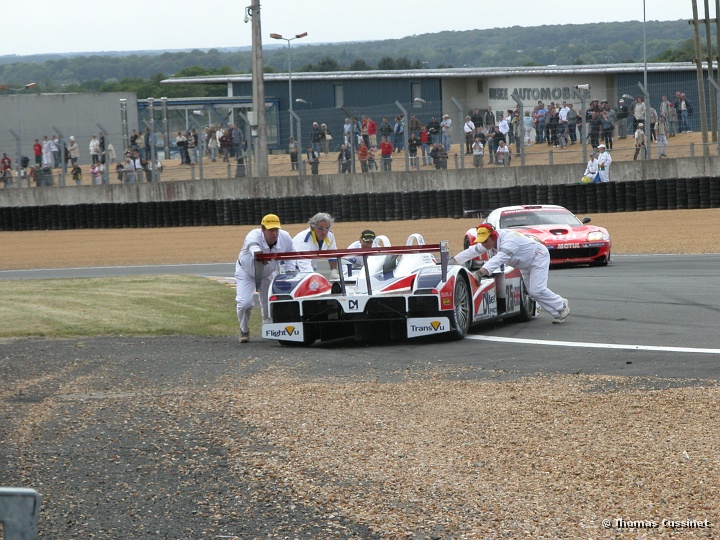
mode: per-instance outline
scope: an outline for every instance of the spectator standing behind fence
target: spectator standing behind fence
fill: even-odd
[[[571,146],[577,142],[577,129],[578,115],[574,108],[573,103],[568,103],[567,122],[567,133],[569,137]]]
[[[332,136],[330,131],[325,123],[321,124],[321,138],[324,154],[327,156],[329,153],[330,143],[332,140]]]
[[[3,157],[0,160],[0,174],[2,178],[5,188],[11,187],[13,183],[12,174],[12,169],[11,165],[12,161],[7,155],[6,153],[3,153]]]
[[[38,166],[42,166],[42,145],[39,141],[39,139],[35,139],[34,143],[33,148],[35,163]]]
[[[380,146],[382,162],[382,169],[384,172],[388,172],[392,170],[392,160],[393,146],[391,142],[384,136],[381,141]]]
[[[99,163],[93,163],[90,168],[91,179],[93,185],[102,185],[102,172],[100,168]]]
[[[350,151],[345,144],[343,144],[340,151],[338,155],[339,171],[342,173],[350,173],[351,169],[352,157]]]
[[[151,136],[152,138],[152,133],[149,127],[146,127],[143,135],[145,150],[146,153],[144,157],[146,159],[152,159],[152,143]],[[104,141],[104,135],[103,138]],[[102,146],[102,140],[101,143]]]
[[[531,146],[531,135],[533,127],[533,120],[530,111],[524,111],[523,124],[524,138],[525,146]]]
[[[176,137],[175,144],[179,151],[180,156],[181,164],[185,164],[190,160],[186,161],[185,154],[185,149],[187,141],[183,134],[179,131]]]
[[[207,146],[207,152],[208,152],[212,162],[215,162],[217,158],[218,143],[215,131],[214,126],[210,126],[208,129],[206,134],[207,138],[206,142]]]
[[[314,149],[313,145],[308,145],[306,149],[306,161],[310,164],[311,168],[311,174],[315,175],[319,175],[319,153]]]
[[[463,129],[465,140],[465,147],[466,145],[465,153],[469,155],[472,153],[472,147],[474,139],[475,125],[472,121],[470,116],[466,116],[464,126],[463,124]]]
[[[318,122],[313,122],[311,134],[310,139],[311,144],[314,151],[319,154],[322,150],[322,132]]]
[[[494,128],[496,124],[495,114],[494,113],[491,106],[488,106],[486,110],[483,115],[483,123],[486,129],[488,134],[494,133]]]
[[[404,121],[402,115],[400,115],[395,118],[395,122],[393,130],[394,136],[394,145],[395,149],[398,153],[402,150],[404,150],[404,128],[405,130]]]
[[[627,138],[628,119],[629,113],[628,107],[625,104],[625,100],[620,98],[619,105],[616,111],[616,115],[618,130],[618,135],[619,139],[623,139]]]
[[[89,150],[91,158],[91,163],[94,164],[98,163],[100,160],[100,144],[95,134],[93,134],[89,143]]]
[[[601,113],[600,120],[601,124],[603,141],[608,149],[612,151],[613,143],[613,125],[606,110]]]
[[[445,151],[449,153],[451,149],[452,139],[453,123],[448,114],[444,114],[442,122],[440,124],[442,132],[442,144]]]
[[[69,144],[67,150],[66,156],[69,156],[70,161],[72,165],[76,164],[79,158],[79,146],[76,141],[74,136],[69,136]]]
[[[136,172],[134,162],[131,155],[127,154],[125,160],[123,169],[124,173],[123,177],[125,182],[134,184],[137,180]]]
[[[425,126],[422,126],[420,132],[419,138],[421,150],[422,158],[422,166],[431,165],[430,150],[430,135]]]
[[[291,171],[295,171],[298,170],[298,153],[299,151],[298,144],[294,137],[289,137],[288,150],[290,157]]]
[[[544,142],[545,129],[547,109],[542,101],[538,101],[538,105],[535,107],[534,114],[534,122],[536,134],[535,135],[535,143],[538,144]]]
[[[430,139],[430,145],[440,144],[441,140],[441,129],[439,121],[433,116],[427,125],[427,128]]]
[[[639,123],[644,121],[646,109],[646,105],[643,98],[638,95],[632,109],[633,115],[633,129],[636,130]]]
[[[420,143],[415,133],[411,133],[411,134],[408,140],[408,145],[409,163],[410,167],[417,168],[418,164],[417,154],[417,150]]]
[[[51,142],[47,136],[43,136],[42,149],[42,164],[43,168],[52,167],[53,163],[52,155]]]
[[[368,134],[369,140],[366,144],[368,147],[374,150],[377,148],[377,139],[378,127],[376,122],[370,117],[367,118],[368,124]]]
[[[646,159],[647,155],[646,150],[646,139],[644,129],[644,124],[641,122],[637,124],[637,128],[634,133],[635,145],[635,151],[634,155],[633,160],[637,160],[638,154],[639,156],[641,149],[643,152],[643,159]]]
[[[678,93],[677,99],[675,105],[676,110],[679,118],[679,129],[681,133],[688,133],[692,132],[690,121],[690,117],[693,113],[693,109],[691,104],[684,93]]]
[[[473,166],[476,168],[483,166],[484,150],[484,146],[481,141],[479,135],[475,137],[472,147],[473,155]]]
[[[361,140],[357,148],[357,152],[358,158],[360,162],[362,172],[368,172],[368,166],[369,150],[363,139]]]
[[[430,154],[433,160],[433,164],[436,170],[447,169],[447,159],[448,155],[444,148],[442,144],[434,144]]]
[[[411,114],[409,122],[409,134],[418,137],[422,126],[422,123],[417,119],[415,114]]]
[[[500,140],[496,149],[496,154],[497,164],[508,165],[510,164],[511,156],[509,147],[506,145],[505,140]]]
[[[668,137],[674,137],[677,132],[678,119],[677,112],[673,103],[669,103],[669,110],[667,118],[668,126]]]
[[[82,182],[82,172],[81,168],[79,164],[76,163],[72,165],[71,174],[73,181],[75,181],[76,186],[80,186]]]
[[[658,120],[655,125],[655,131],[657,144],[657,148],[658,158],[665,158],[668,156],[666,154],[668,145],[667,132],[667,124],[666,119],[664,113],[660,113],[660,116]]]
[[[53,168],[60,168],[61,166],[60,146],[60,142],[56,134],[51,141],[51,150],[53,161]]]
[[[659,109],[659,113],[665,117],[666,121],[669,115],[670,102],[668,100],[667,96],[663,95],[661,99],[661,103]]]

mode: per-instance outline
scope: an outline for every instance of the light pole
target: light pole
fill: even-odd
[[[290,52],[290,45],[293,40],[302,38],[308,36],[307,31],[302,33],[298,34],[291,38],[284,38],[281,34],[273,33],[269,34],[271,38],[279,40],[285,40],[287,44],[288,78],[289,98],[290,133],[290,136],[294,136],[293,119],[293,106],[292,83],[291,57]]]

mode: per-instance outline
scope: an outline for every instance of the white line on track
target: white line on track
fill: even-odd
[[[562,341],[496,337],[492,336],[468,335],[465,339],[522,344],[568,347],[589,348],[615,349],[647,351],[676,352],[710,354],[720,354],[720,349],[654,346],[626,344],[611,344],[601,343],[579,342]]]

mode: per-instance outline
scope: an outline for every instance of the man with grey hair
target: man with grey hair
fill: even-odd
[[[334,235],[331,230],[334,221],[333,217],[326,213],[316,213],[308,222],[309,227],[297,234],[293,239],[293,251],[299,252],[312,251],[333,250],[337,249]],[[317,271],[317,260],[299,259],[289,266],[294,266],[298,271],[305,272],[310,272]],[[330,271],[330,279],[339,279],[337,259],[329,259]]]

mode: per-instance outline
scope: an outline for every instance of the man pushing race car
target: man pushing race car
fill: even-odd
[[[491,257],[478,272],[479,277],[485,277],[500,269],[505,263],[521,271],[529,296],[550,314],[554,316],[553,323],[564,323],[569,313],[569,305],[568,300],[561,297],[547,287],[550,258],[548,250],[544,245],[522,234],[510,229],[497,229],[488,223],[478,225],[475,243],[452,258],[457,263],[462,264],[477,257],[481,254],[487,252]]]

